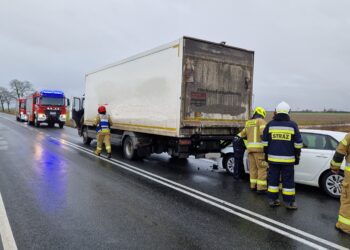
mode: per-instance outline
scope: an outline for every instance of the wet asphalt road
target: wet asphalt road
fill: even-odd
[[[121,168],[116,165],[93,156],[54,138],[60,138],[88,149],[94,149],[95,143],[86,148],[74,128],[33,128],[21,123],[16,123],[13,116],[0,114],[0,190],[18,249],[217,249],[309,249],[305,244],[267,229],[213,206]],[[299,210],[292,212],[282,207],[275,209],[268,208],[266,196],[258,196],[248,191],[248,181],[235,181],[222,170],[213,170],[209,161],[190,159],[184,162],[173,161],[165,154],[152,156],[142,161],[127,162],[135,167],[179,183],[270,218],[344,247],[350,247],[350,236],[341,234],[334,230],[339,205],[339,201],[328,197],[316,188],[297,186],[297,198]],[[113,159],[124,161],[119,148],[113,147]],[[327,248],[332,248],[313,239],[313,242]]]

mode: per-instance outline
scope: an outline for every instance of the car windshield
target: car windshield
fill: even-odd
[[[26,106],[25,102],[20,102],[19,107],[23,109],[27,108],[26,107]]]
[[[61,97],[42,97],[41,100],[41,105],[45,105],[60,106],[64,106],[65,102],[65,99]]]

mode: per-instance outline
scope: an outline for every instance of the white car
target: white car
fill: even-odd
[[[300,130],[302,137],[304,146],[301,151],[300,165],[295,166],[295,182],[298,183],[322,188],[327,194],[335,198],[339,198],[341,193],[341,184],[343,180],[345,162],[341,165],[341,170],[338,175],[332,173],[329,168],[332,159],[336,148],[339,142],[345,137],[346,133],[342,132],[329,131],[323,130],[302,129]],[[233,150],[232,146],[228,146],[221,151],[222,155],[222,165],[228,172],[232,174],[234,165]],[[245,173],[249,173],[249,167],[246,155],[245,153],[244,162]]]

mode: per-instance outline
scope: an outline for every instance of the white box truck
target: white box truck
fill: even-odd
[[[96,116],[99,105],[105,105],[113,121],[111,128],[111,143],[123,146],[124,157],[128,159],[142,158],[152,153],[168,152],[174,158],[186,158],[190,155],[194,155],[198,158],[208,156],[208,153],[219,153],[220,149],[228,145],[249,117],[251,113],[254,52],[226,45],[222,43],[215,43],[188,37],[182,37],[176,41],[96,70],[86,74],[85,83],[85,97],[73,99],[72,114],[84,143],[89,144],[96,136],[93,120]]]

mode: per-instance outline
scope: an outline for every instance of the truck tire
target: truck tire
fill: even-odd
[[[341,171],[337,174],[332,173],[334,172],[328,171],[324,173],[321,178],[320,185],[326,194],[334,198],[335,198],[339,199],[341,195],[341,184],[344,178],[344,173]]]
[[[83,129],[82,135],[83,139],[83,143],[86,145],[90,145],[90,144],[92,140],[92,138],[88,137],[88,134],[87,129],[85,126]]]
[[[136,160],[137,158],[137,150],[135,148],[134,142],[130,136],[126,136],[126,137],[123,141],[122,147],[123,149],[123,156],[125,159],[132,160]]]

